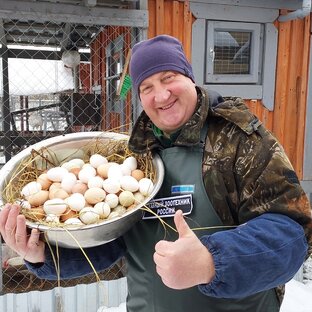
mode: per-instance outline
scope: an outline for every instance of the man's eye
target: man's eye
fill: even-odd
[[[163,80],[165,82],[170,82],[172,80],[174,80],[172,79],[176,76],[174,74],[170,74],[170,75],[164,77]]]
[[[149,86],[147,87],[145,87],[140,90],[140,93],[144,94],[148,94],[151,90],[151,87]]]

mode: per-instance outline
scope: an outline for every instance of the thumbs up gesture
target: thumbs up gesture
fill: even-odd
[[[199,284],[208,283],[212,280],[215,274],[213,259],[211,254],[205,246],[200,241],[194,233],[189,227],[184,218],[180,210],[175,213],[174,222],[180,238],[173,242],[162,240],[158,242],[155,246],[154,261],[156,265],[156,270],[165,285],[174,289],[185,289]]]

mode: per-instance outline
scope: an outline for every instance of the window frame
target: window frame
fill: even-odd
[[[262,27],[259,23],[255,23],[233,22],[213,21],[207,20],[207,35],[206,58],[206,68],[205,83],[219,84],[222,83],[228,84],[239,83],[259,83],[261,72],[260,64],[261,60],[261,52],[262,40],[263,36],[261,31]],[[214,36],[215,31],[229,31],[246,32],[251,33],[250,54],[250,74],[214,74],[214,49],[215,45]]]

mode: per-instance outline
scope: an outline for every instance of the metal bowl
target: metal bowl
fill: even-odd
[[[113,240],[121,236],[133,226],[142,216],[142,207],[156,195],[162,184],[164,177],[164,167],[162,161],[158,155],[155,155],[152,160],[156,175],[154,183],[154,188],[151,194],[143,202],[121,216],[110,220],[103,221],[102,223],[73,227],[69,227],[65,229],[61,227],[57,228],[35,223],[27,220],[27,226],[30,228],[36,228],[43,232],[45,238],[52,244],[68,248],[86,248],[100,245]],[[61,153],[63,158],[66,153],[73,158],[77,158],[77,153],[79,154],[80,149],[93,140],[97,138],[104,138],[116,140],[128,140],[128,136],[121,134],[109,132],[80,132],[58,136],[44,140],[27,148],[16,155],[5,164],[0,171],[0,200],[4,202],[2,195],[5,188],[12,175],[12,173],[22,161],[28,158],[31,154],[32,150],[38,150],[45,147],[56,154]]]

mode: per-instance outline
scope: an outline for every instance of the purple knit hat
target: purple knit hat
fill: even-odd
[[[134,90],[137,91],[142,81],[154,74],[163,71],[176,71],[190,78],[195,82],[195,81],[191,66],[184,53],[182,45],[177,39],[168,35],[160,35],[151,39],[142,41],[134,45],[130,62],[130,74]]]

